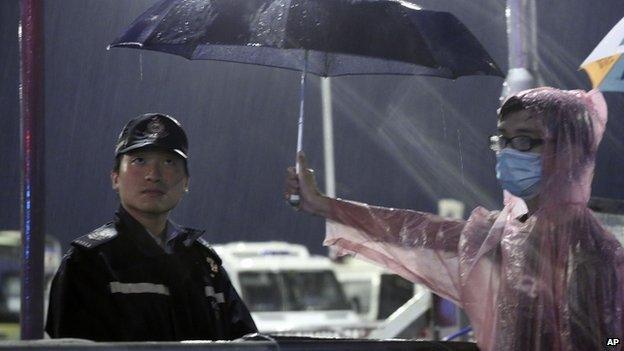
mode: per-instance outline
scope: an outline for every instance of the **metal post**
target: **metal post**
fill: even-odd
[[[321,88],[323,119],[324,160],[325,176],[325,191],[327,196],[334,198],[336,197],[335,182],[335,173],[333,135],[333,118],[332,111],[331,88],[331,82],[329,77],[323,77],[321,80]]]
[[[43,338],[43,300],[44,228],[44,174],[43,170],[44,138],[43,112],[44,108],[44,76],[43,57],[44,53],[43,20],[43,2],[39,0],[21,0],[21,14],[19,31],[20,53],[20,79],[22,170],[21,184],[22,188],[21,201],[22,259],[21,308],[20,320],[22,340]]]
[[[507,22],[508,51],[509,67],[508,74],[503,85],[503,90],[501,96],[501,102],[508,96],[535,86],[535,82],[533,74],[530,70],[533,66],[531,60],[535,58],[530,56],[535,54],[535,47],[532,42],[535,38],[533,34],[529,32],[529,23],[535,22],[531,20],[536,13],[530,9],[534,8],[533,0],[507,0],[506,14]]]
[[[527,17],[526,0],[508,0],[506,12],[509,53],[509,68],[524,68],[528,67],[528,55],[526,23]]]
[[[331,78],[327,77],[322,77],[321,82],[322,114],[323,120],[323,144],[324,158],[325,180],[325,191],[326,195],[332,198],[336,198],[335,175],[334,148],[333,139],[333,123],[331,85]],[[328,247],[328,256],[332,259],[337,259],[337,249],[333,247]],[[328,224],[326,220],[326,233]]]

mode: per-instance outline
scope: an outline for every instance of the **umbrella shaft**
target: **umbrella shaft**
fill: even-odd
[[[304,114],[305,91],[307,71],[308,57],[308,53],[306,49],[304,57],[304,67],[301,74],[300,87],[300,104],[298,126],[297,151],[298,154],[301,150],[302,152],[303,142]],[[300,170],[297,162],[295,162],[296,166],[296,171],[298,174]]]

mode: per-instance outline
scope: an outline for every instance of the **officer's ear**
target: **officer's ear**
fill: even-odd
[[[121,163],[123,156],[124,155],[117,155],[115,158],[114,162],[113,167],[110,174],[112,189],[118,192],[118,187],[119,189],[118,183],[119,171],[121,167]]]
[[[119,174],[117,171],[113,170],[110,174],[111,179],[112,189],[117,192],[118,192],[119,187],[118,182]]]

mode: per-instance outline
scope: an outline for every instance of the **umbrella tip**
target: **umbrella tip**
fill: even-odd
[[[107,50],[110,50],[111,48],[120,47],[141,48],[143,47],[143,44],[139,42],[113,42],[107,46]]]

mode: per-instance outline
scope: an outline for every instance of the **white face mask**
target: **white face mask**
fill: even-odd
[[[534,197],[538,192],[542,173],[541,154],[527,152],[523,152],[510,148],[505,148],[497,153],[496,176],[503,188],[516,196],[526,199]]]

